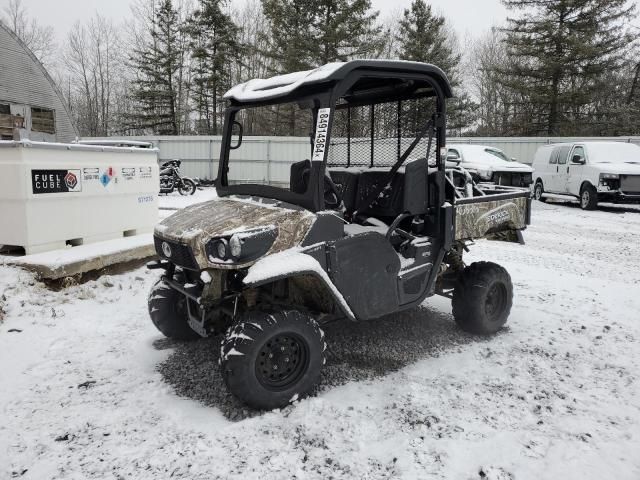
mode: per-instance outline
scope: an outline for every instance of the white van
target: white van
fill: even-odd
[[[545,193],[571,195],[579,198],[581,208],[588,210],[597,208],[598,201],[621,203],[640,203],[640,146],[631,143],[615,142],[582,142],[545,145],[537,150],[533,164],[535,171],[534,198],[543,201]]]
[[[475,182],[492,182],[499,185],[522,187],[529,187],[532,183],[532,177],[533,169],[529,166],[510,158],[501,150],[490,146],[474,145],[464,145],[448,144],[447,164],[452,166],[459,165],[468,171]]]

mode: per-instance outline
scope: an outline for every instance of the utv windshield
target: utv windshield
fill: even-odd
[[[308,107],[304,108],[294,103],[279,104],[244,108],[235,112],[233,119],[237,124],[234,134],[241,128],[242,140],[239,146],[230,151],[227,179],[228,185],[266,185],[301,194],[306,192],[306,188],[301,187],[302,182],[297,182],[294,177],[292,186],[292,165],[299,163],[311,158],[311,137],[313,133],[314,117],[314,110]],[[232,146],[237,143],[238,138],[235,134],[232,138]],[[305,173],[300,171],[300,176]]]

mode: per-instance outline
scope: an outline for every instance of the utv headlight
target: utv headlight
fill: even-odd
[[[227,240],[223,238],[224,239],[217,239],[209,243],[211,244],[209,255],[210,259],[214,253],[213,258],[216,258],[220,260],[226,260],[229,254],[229,246]]]
[[[208,260],[212,263],[244,263],[256,260],[268,252],[277,237],[277,228],[274,226],[269,226],[236,233],[231,236],[211,239],[205,246]]]
[[[234,234],[229,241],[229,245],[231,254],[234,257],[238,258],[241,256],[242,250],[242,241],[239,235],[238,234]]]

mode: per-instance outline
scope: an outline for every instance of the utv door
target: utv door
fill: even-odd
[[[397,311],[399,307],[397,281],[400,268],[400,261],[398,255],[384,235],[374,232],[344,238],[336,242],[334,246],[335,250],[331,260],[331,275],[334,283],[354,313],[357,319],[362,320],[372,319]]]

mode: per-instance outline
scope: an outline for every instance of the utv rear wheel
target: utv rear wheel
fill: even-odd
[[[546,198],[543,197],[544,190],[543,185],[541,181],[537,181],[534,187],[534,199],[542,202],[546,202]]]
[[[173,289],[164,280],[159,280],[152,288],[148,300],[148,308],[151,319],[156,328],[164,335],[169,338],[177,340],[194,340],[201,337],[188,325],[188,315],[186,301],[186,297],[179,292]]]
[[[220,363],[223,377],[230,392],[246,404],[257,409],[272,409],[282,407],[309,393],[319,380],[326,347],[324,334],[312,317],[300,311],[290,310],[270,313],[256,311],[247,313],[229,328],[222,342]]]
[[[494,263],[486,262],[477,262],[465,268],[458,280],[454,290],[452,304],[454,317],[458,325],[464,330],[472,333],[488,335],[497,332],[505,325],[512,306],[513,288],[509,274],[504,268]]]
[[[593,210],[597,209],[598,200],[597,195],[597,191],[593,186],[589,184],[585,184],[581,189],[580,196],[580,207],[584,210]]]

